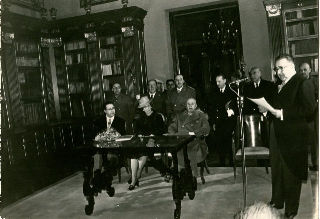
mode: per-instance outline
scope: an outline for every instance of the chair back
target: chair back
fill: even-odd
[[[268,140],[268,134],[267,130],[268,126],[267,123],[267,119],[262,115],[257,114],[255,115],[244,115],[243,119],[244,123],[244,146],[247,147],[253,147],[251,148],[260,147],[268,147],[268,143],[267,138]]]

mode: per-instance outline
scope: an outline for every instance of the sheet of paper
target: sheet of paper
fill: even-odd
[[[132,139],[133,137],[133,135],[125,135],[121,136],[114,141],[120,142],[118,141],[127,141]]]
[[[259,106],[266,108],[269,112],[274,112],[275,110],[265,99],[264,97],[256,99],[251,98],[247,98]]]

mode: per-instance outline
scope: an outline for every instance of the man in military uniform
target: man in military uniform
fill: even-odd
[[[277,89],[276,85],[269,81],[265,80],[261,78],[261,72],[260,68],[256,67],[252,67],[249,73],[251,81],[245,84],[243,89],[243,93],[245,97],[255,98],[259,98],[263,97],[269,102],[270,102],[270,98],[277,90]],[[248,115],[249,114],[260,114],[259,110],[257,105],[251,101],[245,98],[244,101],[243,113]]]
[[[168,92],[166,107],[167,114],[169,122],[176,115],[184,111],[185,109],[185,105],[188,99],[191,98],[196,98],[196,94],[194,89],[186,85],[185,86],[184,80],[182,75],[178,75],[175,77],[176,89],[173,90]]]
[[[208,109],[209,116],[209,120],[213,128],[214,134],[215,144],[217,148],[221,166],[225,166],[226,158],[227,156],[229,159],[229,165],[233,165],[232,148],[232,134],[235,128],[236,122],[237,107],[236,104],[236,96],[227,85],[225,76],[222,74],[218,74],[216,78],[217,89],[213,91],[208,103],[209,111]]]
[[[319,150],[319,145],[318,141],[319,137],[319,118],[318,107],[316,107],[316,109],[313,115],[308,118],[309,140],[307,143],[310,144],[311,162],[312,166],[310,166],[310,170],[313,171],[318,171],[318,164],[319,160],[318,156]],[[319,84],[318,77],[311,75],[312,70],[311,69],[310,65],[307,63],[303,63],[299,66],[300,72],[300,73],[303,77],[307,79],[307,82],[314,92],[314,96],[317,103],[316,106],[318,106],[318,101],[319,93],[318,95],[319,88]]]
[[[109,101],[111,101],[114,105],[116,113],[116,115],[124,120],[125,120],[126,126],[126,133],[132,133],[132,124],[134,113],[134,107],[133,102],[131,98],[125,94],[121,93],[121,87],[119,83],[115,83],[112,88],[113,94],[110,99]]]

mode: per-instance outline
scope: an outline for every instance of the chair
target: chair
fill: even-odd
[[[258,114],[256,115],[243,115],[243,130],[244,150],[244,156],[242,154],[241,147],[242,140],[239,135],[240,131],[240,122],[238,117],[232,148],[234,161],[234,178],[236,181],[236,166],[237,162],[242,161],[243,157],[244,157],[244,164],[247,159],[260,160],[269,160],[269,145],[268,138],[269,134],[268,129],[268,124],[267,119],[263,116]],[[266,171],[268,175],[268,162],[265,162],[266,166]]]

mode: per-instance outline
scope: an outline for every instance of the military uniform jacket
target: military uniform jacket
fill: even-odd
[[[208,135],[210,131],[210,127],[208,121],[207,115],[200,110],[196,110],[192,115],[188,115],[187,110],[175,116],[172,122],[167,129],[170,134],[175,134],[188,135],[189,132],[195,132],[196,138],[191,142],[187,145],[188,151],[188,155],[190,162],[194,162],[198,163],[203,161],[208,153],[207,146],[205,141],[204,136]],[[179,156],[179,163],[183,163],[183,157],[182,152]]]
[[[121,93],[118,97],[115,97],[114,94],[111,98],[111,102],[114,104],[116,113],[117,116],[123,119],[127,122],[131,123],[133,119],[134,111],[134,107],[133,102],[130,97],[126,95]]]
[[[215,124],[220,122],[224,122],[226,120],[235,119],[235,116],[228,117],[227,110],[228,108],[233,110],[235,115],[237,115],[238,111],[236,100],[236,95],[232,92],[228,86],[227,85],[223,93],[221,93],[219,89],[215,89],[212,94],[208,100],[208,107],[209,119],[211,124]]]
[[[183,86],[182,90],[178,93],[177,89],[175,89],[171,91],[168,92],[166,107],[167,109],[167,116],[173,118],[173,116],[184,111],[186,108],[186,103],[189,98],[196,98],[196,94],[194,89],[188,86]]]

